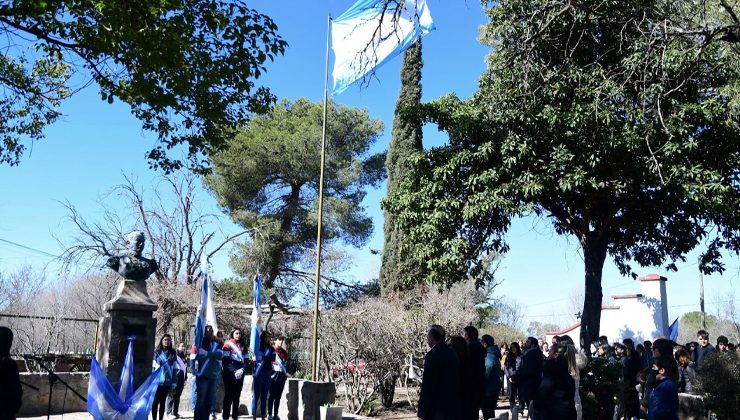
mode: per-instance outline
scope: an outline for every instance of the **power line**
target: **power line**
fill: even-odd
[[[2,242],[16,247],[37,253],[46,256],[53,258],[60,258],[59,256],[52,254],[48,252],[24,245],[8,240],[1,238],[0,237],[0,242]]]
[[[527,305],[524,306],[525,310],[527,308],[558,302],[570,299],[570,297],[566,297],[564,298],[560,298],[538,303]],[[603,291],[610,290],[626,285],[634,283],[631,279],[630,281],[616,285],[608,287],[609,288],[604,288]]]

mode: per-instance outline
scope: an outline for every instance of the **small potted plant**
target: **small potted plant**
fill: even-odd
[[[325,403],[320,406],[320,420],[342,420],[343,411],[343,407],[339,406],[336,406],[332,403]]]

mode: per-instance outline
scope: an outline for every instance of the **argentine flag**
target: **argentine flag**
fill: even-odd
[[[133,390],[133,340],[130,340],[122,372],[120,389],[116,392],[95,358],[92,359],[87,399],[87,410],[95,420],[146,420],[150,412],[159,383],[161,368],[152,373],[139,387],[134,393]]]
[[[261,356],[258,352],[259,348],[259,343],[261,335],[261,329],[259,324],[261,319],[261,278],[260,274],[257,274],[254,279],[253,300],[253,310],[251,316],[250,343],[250,349],[255,358],[255,361],[260,361]]]
[[[333,72],[334,87],[333,93],[338,94],[373,70],[381,66],[407,48],[418,38],[434,30],[434,24],[425,0],[407,0],[400,2],[402,6],[390,6],[386,0],[358,0],[352,7],[332,22],[331,26],[332,48],[335,56]]]
[[[201,347],[207,325],[211,325],[213,329],[214,337],[218,330],[213,301],[213,268],[209,259],[204,255],[201,260],[200,269],[202,278],[200,303],[196,312],[194,334],[194,343],[191,352],[191,358],[194,358],[198,351]],[[208,361],[206,361],[200,369],[202,373]],[[199,372],[193,372],[198,376]]]

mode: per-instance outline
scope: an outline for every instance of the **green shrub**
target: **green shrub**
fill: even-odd
[[[623,368],[622,364],[617,362],[611,362],[605,359],[597,358],[599,359],[590,359],[587,365],[580,372],[580,393],[584,420],[599,420],[612,418],[615,404],[615,399],[619,391],[619,382]]]
[[[705,357],[696,372],[697,390],[700,395],[704,396],[706,406],[715,413],[719,420],[737,419],[740,412],[740,392],[738,392],[738,383],[740,383],[740,357],[735,353],[717,353]]]

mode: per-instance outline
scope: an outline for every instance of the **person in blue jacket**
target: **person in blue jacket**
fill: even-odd
[[[266,408],[273,370],[272,365],[275,359],[275,353],[270,344],[270,334],[264,330],[260,335],[259,346],[256,346],[255,355],[254,355],[256,364],[253,374],[253,397],[251,406],[253,417],[256,420],[257,406],[257,401],[260,401],[260,411],[262,420],[266,419]]]
[[[191,371],[195,377],[195,386],[196,394],[194,397],[195,402],[194,411],[194,420],[208,420],[209,415],[216,400],[218,387],[221,380],[221,373],[222,367],[221,362],[223,355],[220,344],[215,337],[212,326],[208,325],[205,330],[205,333],[200,348],[192,347],[190,359]]]
[[[486,334],[482,336],[481,341],[486,350],[485,367],[485,379],[483,397],[481,408],[484,419],[494,418],[499,392],[500,394],[501,382],[500,376],[501,368],[501,355],[499,347],[496,345],[492,336]]]
[[[671,356],[662,356],[654,359],[653,370],[656,371],[656,385],[650,393],[648,411],[648,420],[678,420],[679,401],[678,400],[678,391],[676,383],[676,378],[678,374],[676,361]]]
[[[157,420],[157,412],[159,415],[159,419],[163,420],[165,412],[167,395],[177,386],[177,381],[179,370],[177,360],[177,356],[172,344],[172,338],[169,334],[165,334],[161,339],[155,353],[153,365],[154,369],[163,367],[160,379],[160,383],[157,389],[152,407],[152,414],[153,420]]]

